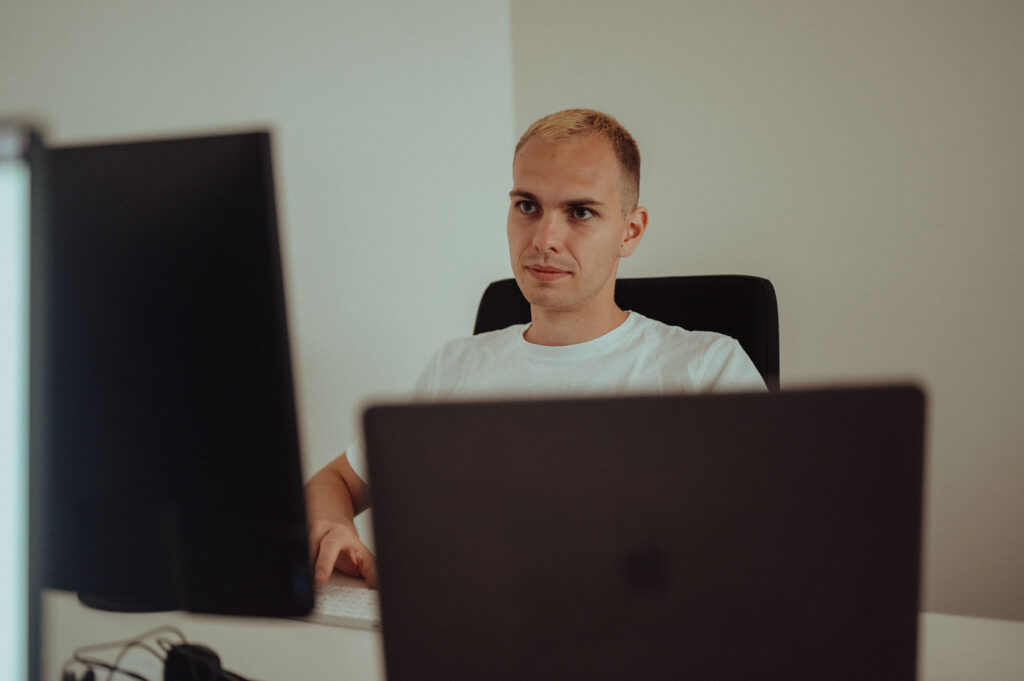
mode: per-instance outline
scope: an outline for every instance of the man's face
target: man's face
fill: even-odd
[[[507,223],[507,233],[514,276],[523,294],[533,306],[561,312],[589,312],[606,310],[613,305],[614,284],[619,258],[628,256],[637,245],[646,225],[646,209],[622,206],[619,164],[609,141],[595,134],[564,141],[550,142],[535,136],[522,146],[513,163],[513,187]]]

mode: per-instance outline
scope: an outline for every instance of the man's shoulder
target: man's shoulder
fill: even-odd
[[[437,397],[450,395],[462,390],[475,388],[482,378],[493,374],[502,361],[510,357],[525,325],[518,325],[499,330],[449,340],[436,351],[417,382],[416,393],[423,396]]]
[[[514,342],[517,336],[521,335],[526,325],[514,325],[505,328],[452,339],[442,345],[439,352],[484,349]]]
[[[644,318],[640,328],[641,340],[640,345],[645,346],[644,361],[657,368],[661,375],[675,377],[684,382],[688,389],[696,391],[742,389],[761,390],[764,385],[760,374],[736,339],[718,332],[689,330]]]
[[[525,329],[525,325],[515,325],[506,328],[463,337],[454,338],[444,343],[434,354],[434,362],[442,364],[453,362],[464,362],[473,358],[484,357],[493,353],[501,353],[510,349]]]
[[[637,319],[635,331],[644,342],[657,344],[669,350],[676,350],[682,352],[698,352],[715,349],[723,349],[738,344],[736,340],[726,335],[714,331],[691,330],[659,321],[633,312]]]

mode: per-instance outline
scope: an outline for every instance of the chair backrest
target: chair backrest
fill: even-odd
[[[615,298],[619,307],[637,312],[652,319],[691,330],[712,331],[733,337],[740,343],[772,391],[779,391],[778,310],[774,287],[766,278],[742,275],[705,275],[644,278],[621,278],[616,282]],[[514,279],[509,278],[491,283],[484,292],[477,313],[474,334],[500,329],[514,324],[527,323],[531,320],[530,306],[521,293]]]

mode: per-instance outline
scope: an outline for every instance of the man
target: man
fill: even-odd
[[[632,254],[646,231],[649,211],[638,204],[640,156],[632,136],[612,118],[596,111],[572,109],[541,118],[524,133],[515,150],[507,232],[512,269],[518,285],[531,306],[531,323],[447,343],[433,358],[416,385],[421,397],[596,394],[601,393],[701,392],[715,390],[765,389],[760,375],[735,340],[717,334],[685,331],[618,308],[613,295],[619,260]],[[375,560],[356,532],[352,517],[369,505],[360,447],[355,445],[316,474],[305,486],[316,580],[323,583],[335,568],[376,585]]]

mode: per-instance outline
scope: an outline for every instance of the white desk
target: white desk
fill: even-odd
[[[58,679],[61,667],[75,647],[132,637],[162,625],[173,625],[182,630],[191,642],[204,643],[217,651],[225,668],[257,681],[337,679],[343,670],[346,681],[380,681],[384,679],[381,639],[379,633],[287,620],[229,618],[175,613],[139,614],[108,613],[84,608],[70,593],[50,592],[43,597],[44,629],[42,671],[44,680]],[[1021,681],[1024,677],[1024,622],[1006,621],[929,613],[921,614],[919,681]]]
[[[180,629],[191,643],[202,643],[214,649],[220,657],[223,667],[254,681],[333,680],[343,678],[347,681],[384,681],[381,638],[378,632],[343,628],[287,619],[256,619],[171,613],[126,614],[97,611],[82,606],[74,595],[60,592],[47,592],[43,600],[43,630],[41,672],[43,681],[59,681],[61,667],[75,649],[82,646],[134,637],[159,626],[172,625]]]

